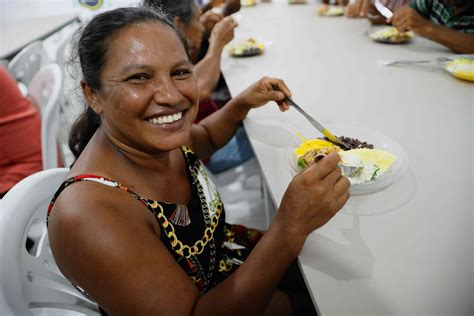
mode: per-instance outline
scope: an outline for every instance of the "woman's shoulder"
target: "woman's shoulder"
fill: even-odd
[[[71,225],[89,225],[90,221],[107,221],[113,219],[118,220],[122,219],[131,222],[135,220],[139,221],[148,220],[149,215],[147,210],[137,197],[129,193],[118,183],[105,177],[87,174],[80,175],[71,175],[63,184],[59,189],[57,194],[53,200],[49,211],[48,224],[55,226],[56,221],[67,227]]]
[[[114,261],[114,270],[119,273],[117,266],[128,260],[130,253],[135,256],[134,252],[128,250],[135,249],[145,239],[148,243],[159,240],[160,232],[159,226],[144,206],[136,198],[119,188],[108,186],[98,182],[90,181],[79,181],[68,185],[57,198],[50,214],[48,228],[48,233],[51,246],[55,259],[65,276],[72,282],[82,287],[86,285],[90,286],[97,278],[97,274],[103,274],[110,261]]]

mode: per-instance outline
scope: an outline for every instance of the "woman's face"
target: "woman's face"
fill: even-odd
[[[192,72],[192,67],[184,48],[175,32],[169,27],[157,22],[144,22],[131,25],[117,32],[110,40],[101,77],[102,88],[97,92],[93,102],[95,110],[101,113],[102,125],[105,131],[114,141],[145,153],[154,155],[177,148],[185,143],[188,139],[192,123],[195,119],[198,107],[199,93],[197,82]]]
[[[186,37],[188,38],[189,42],[189,47],[191,51],[191,55],[194,61],[199,52],[201,44],[202,39],[202,35],[204,30],[202,23],[200,22],[201,10],[199,6],[194,3],[193,6],[193,15],[191,19],[187,24],[180,21],[177,24]]]

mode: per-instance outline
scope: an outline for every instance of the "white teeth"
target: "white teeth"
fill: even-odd
[[[162,116],[151,118],[148,121],[154,124],[159,124],[159,125],[172,123],[181,119],[182,117],[182,112],[177,112],[179,113],[174,113],[176,114]]]

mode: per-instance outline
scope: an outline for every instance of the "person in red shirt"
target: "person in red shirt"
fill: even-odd
[[[37,107],[27,98],[22,95],[13,77],[9,74],[5,68],[0,67],[0,199],[18,182],[24,178],[34,173],[42,170],[41,143],[41,122]]]

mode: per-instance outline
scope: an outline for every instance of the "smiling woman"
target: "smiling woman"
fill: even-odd
[[[207,157],[227,142],[250,110],[275,100],[283,111],[289,106],[282,100],[291,93],[282,80],[263,78],[232,99],[225,108],[214,113],[198,124],[192,124],[196,116],[199,91],[183,38],[162,13],[144,8],[122,8],[96,15],[83,30],[78,41],[78,54],[83,75],[81,86],[88,107],[71,131],[70,144],[77,158],[66,180],[57,191],[48,210],[49,239],[55,260],[65,276],[99,304],[104,313],[116,315],[149,315],[272,314],[313,313],[314,309],[308,296],[301,293],[301,282],[279,282],[291,279],[287,272],[309,233],[329,220],[347,202],[349,184],[337,166],[338,155],[330,155],[297,176],[290,185],[272,224],[266,233],[226,224],[224,206],[215,187],[205,174],[199,160]]]
[[[102,129],[118,148],[123,147],[124,151],[137,149],[150,154],[158,154],[176,148],[185,143],[189,137],[191,125],[196,115],[198,107],[199,93],[197,83],[192,73],[192,65],[187,57],[185,49],[173,29],[166,25],[153,23],[140,23],[117,31],[115,37],[122,40],[113,41],[114,50],[108,52],[107,61],[102,69],[100,93],[82,82],[85,97],[88,103],[95,113],[101,115]],[[151,39],[161,37],[160,41],[151,41]],[[147,42],[154,43],[149,46]],[[121,54],[127,52],[126,56]]]

